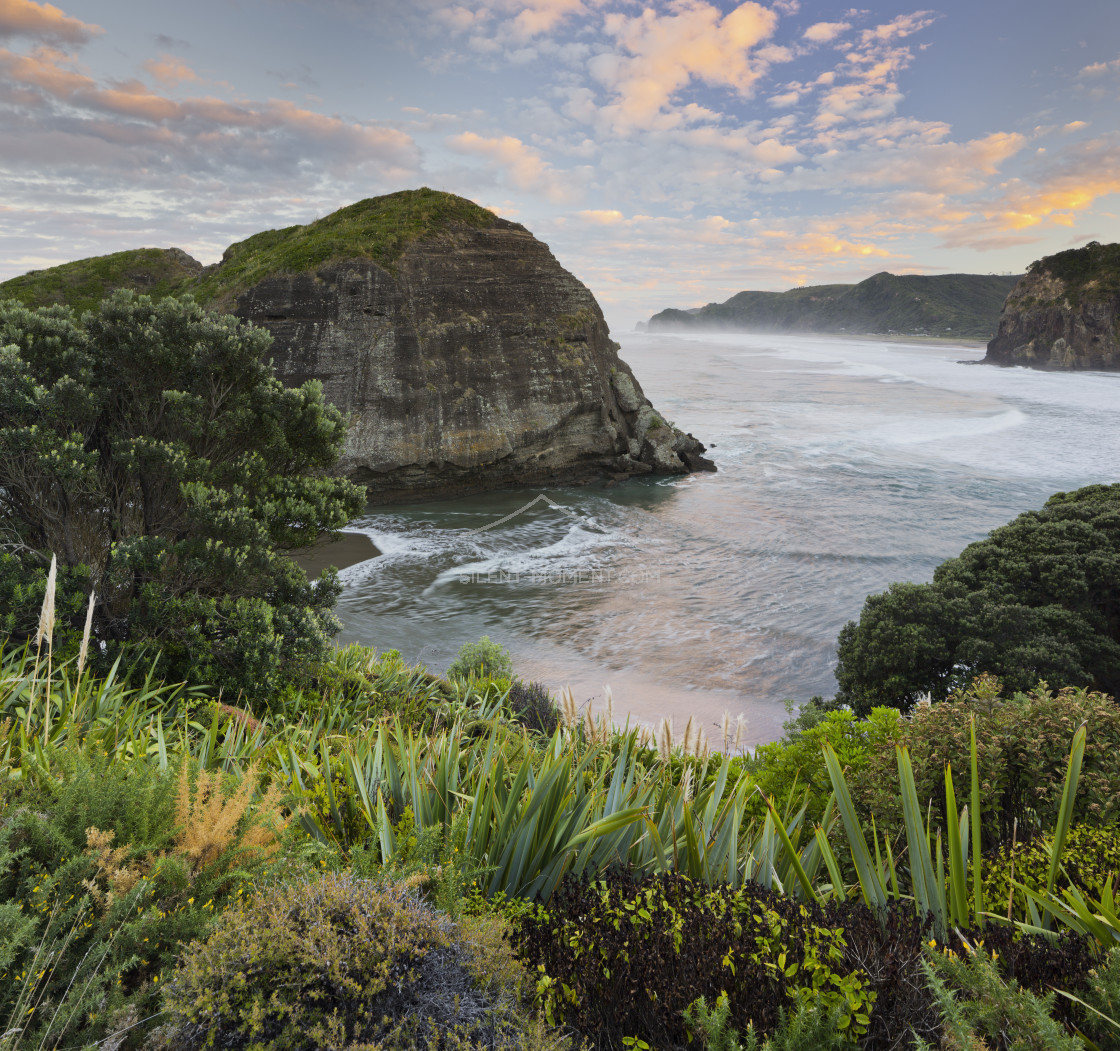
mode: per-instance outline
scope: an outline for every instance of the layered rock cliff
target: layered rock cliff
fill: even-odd
[[[318,378],[328,398],[350,417],[350,430],[339,470],[367,487],[373,500],[479,490],[509,485],[568,482],[714,469],[699,441],[673,427],[653,409],[628,365],[622,361],[594,296],[527,229],[453,196],[422,189],[364,201],[305,226],[262,233],[229,248],[220,264],[186,280],[178,290],[268,329],[274,337],[271,353],[279,378],[290,386]]]
[[[1037,260],[1010,293],[1003,308],[996,337],[989,342],[984,362],[1006,366],[1017,365],[1060,370],[1092,369],[1111,370],[1120,369],[1120,244],[1104,245],[1093,242],[1084,247]]]

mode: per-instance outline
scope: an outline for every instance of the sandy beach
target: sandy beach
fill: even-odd
[[[340,570],[352,565],[377,557],[381,553],[365,534],[344,532],[338,540],[321,542],[311,547],[293,550],[290,554],[293,559],[307,574],[309,578],[316,578],[328,565]]]

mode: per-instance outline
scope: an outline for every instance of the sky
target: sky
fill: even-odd
[[[659,310],[721,301],[738,291],[860,280],[874,273],[1019,273],[1035,258],[1094,240],[1120,242],[1120,0],[950,0],[927,7],[889,0],[858,8],[813,0],[178,0],[0,0],[0,279],[77,258],[144,246],[179,246],[209,264],[229,245],[259,230],[306,222],[365,197],[425,185],[468,197],[531,230],[595,293],[615,330],[625,330]]]

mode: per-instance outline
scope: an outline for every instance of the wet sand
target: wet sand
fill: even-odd
[[[290,555],[312,580],[330,565],[340,570],[376,557],[381,553],[366,534],[344,532],[338,541],[323,541],[311,547],[293,550]]]

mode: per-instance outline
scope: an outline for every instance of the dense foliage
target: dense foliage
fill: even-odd
[[[510,1005],[478,987],[466,945],[458,941],[455,925],[402,887],[377,886],[342,874],[329,874],[319,879],[294,881],[277,890],[262,891],[225,915],[211,938],[186,952],[168,986],[166,1001],[174,1046],[275,1049],[310,1047],[330,1051],[376,1046],[387,1051],[414,1047],[515,1048],[522,1021]]]
[[[329,637],[339,628],[331,610],[339,588],[333,572],[311,583],[285,553],[345,524],[364,503],[357,486],[325,475],[342,449],[344,422],[314,382],[288,390],[276,380],[266,358],[269,334],[172,298],[160,302],[120,292],[80,321],[65,307],[30,310],[10,301],[0,309],[0,630],[19,638],[36,633],[50,556],[59,558],[58,642],[81,632],[86,595],[95,592],[93,656],[111,660],[126,643],[158,646],[167,674],[263,695],[325,655]]]
[[[1035,261],[1027,268],[1030,273],[1046,273],[1060,280],[1064,286],[1064,296],[1076,305],[1084,298],[1099,300],[1120,293],[1120,244],[1102,244],[1092,241],[1080,248],[1070,249]]]
[[[126,1030],[135,1022],[159,1016],[162,979],[169,974],[183,945],[207,934],[218,916],[265,870],[278,847],[284,824],[276,791],[257,797],[255,777],[240,781],[193,770],[188,760],[178,774],[142,763],[115,763],[99,749],[68,749],[52,756],[53,774],[0,783],[0,1017],[19,1032],[15,1046],[65,1047]]]
[[[1088,735],[1113,733],[1105,699],[1079,690],[1004,698],[990,677],[947,704],[921,707],[914,719],[880,708],[867,720],[811,704],[780,743],[734,758],[638,729],[624,732],[566,700],[552,736],[530,729],[510,686],[486,676],[446,682],[389,654],[351,647],[332,653],[302,685],[290,684],[260,718],[195,686],[165,685],[133,662],[105,675],[23,649],[0,653],[0,882],[0,967],[9,967],[3,1050],[89,1046],[199,1051],[208,1044],[272,1051],[311,1038],[316,1046],[562,1049],[571,1041],[599,1048],[673,1049],[689,1038],[712,1051],[974,1047],[1026,1047],[1039,1031],[1065,1039],[1080,1030],[1111,1051],[1118,992],[1110,949],[1120,945],[1120,916],[1105,839],[1090,880],[1057,863],[1088,861],[1081,821],[1106,821],[1115,786]],[[1037,829],[1052,858],[1020,863],[1008,920],[991,907],[1008,869],[999,822],[988,818],[1003,783],[988,738],[1006,749],[1004,765],[1062,785],[1056,809],[1044,793],[1021,810],[1054,818]],[[1034,736],[1010,737],[1013,706],[1030,705]],[[990,969],[955,964],[977,948],[992,956]],[[500,940],[507,923],[520,960]],[[168,982],[171,959],[183,961],[175,983]],[[941,732],[953,766],[934,745]],[[863,795],[872,776],[883,794]]]
[[[879,704],[909,710],[924,693],[940,700],[981,673],[998,674],[1012,690],[1029,690],[1039,681],[1091,687],[1113,695],[1120,694],[1120,484],[1092,486],[1052,496],[1041,510],[1025,513],[939,566],[930,584],[900,583],[866,600],[859,622],[848,622],[838,638],[837,699],[862,716]]]
[[[119,289],[129,289],[156,299],[185,293],[201,269],[201,265],[179,250],[143,248],[79,260],[42,270],[36,270],[0,283],[0,300],[14,299],[31,308],[58,304],[69,306],[77,313],[97,309],[101,301]]]
[[[865,751],[853,759],[853,793],[866,815],[874,814],[881,828],[895,830],[902,826],[901,806],[893,781],[896,744],[907,745],[914,765],[917,796],[923,807],[931,805],[945,822],[945,768],[961,777],[970,767],[970,718],[976,718],[981,818],[985,849],[1054,828],[1061,804],[1071,740],[1077,727],[1084,723],[1089,731],[1079,781],[1081,789],[1072,812],[1073,820],[1105,828],[1120,818],[1120,706],[1105,695],[1069,688],[1055,693],[1044,686],[1026,693],[1004,694],[998,680],[985,676],[944,703],[917,706],[910,719],[896,720],[892,734],[864,734]],[[877,727],[887,711],[879,708],[857,727]]]
[[[488,636],[483,636],[477,641],[464,644],[460,649],[455,659],[448,668],[447,675],[453,679],[480,678],[488,676],[494,679],[513,679],[513,665],[511,656],[506,648],[500,644],[492,641]]]
[[[781,1010],[800,1002],[819,1002],[837,1009],[839,1026],[855,1037],[866,1032],[876,995],[865,972],[845,959],[843,933],[835,915],[749,883],[741,887],[697,885],[683,876],[640,880],[614,870],[593,881],[565,880],[548,904],[522,917],[514,941],[520,956],[541,973],[538,990],[553,1020],[569,1020],[606,1047],[628,1036],[638,1036],[657,1048],[685,1042],[684,1010],[701,995],[714,1002],[723,992],[729,1000],[731,1024],[770,1030],[778,1024]]]

